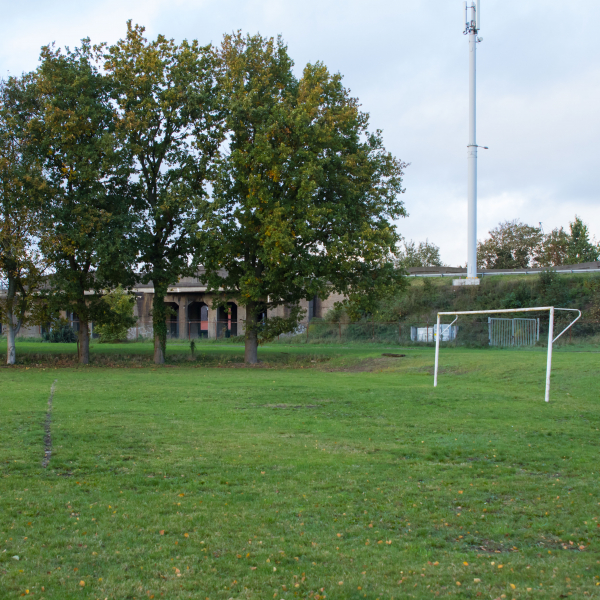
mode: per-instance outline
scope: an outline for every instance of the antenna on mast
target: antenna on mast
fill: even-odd
[[[480,20],[480,0],[476,0],[476,30],[479,31],[481,27]]]

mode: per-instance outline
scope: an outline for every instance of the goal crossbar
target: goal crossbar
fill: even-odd
[[[530,308],[469,311],[437,312],[437,326],[434,334],[436,343],[435,352],[434,387],[437,387],[440,341],[441,337],[441,317],[446,316],[455,316],[455,319],[450,324],[444,327],[451,327],[458,319],[462,315],[495,314],[532,312],[549,311],[549,325],[547,357],[546,378],[545,401],[549,402],[553,343],[563,335],[581,316],[581,311],[577,309],[573,309],[552,307],[534,307]],[[559,311],[578,312],[577,317],[554,338],[554,317],[555,311]]]

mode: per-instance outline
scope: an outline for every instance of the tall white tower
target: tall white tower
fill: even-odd
[[[470,6],[464,1],[465,27],[464,33],[469,39],[469,124],[468,151],[467,155],[468,161],[468,222],[467,245],[467,280],[458,280],[463,285],[479,285],[479,280],[477,276],[477,158],[476,125],[476,51],[477,45],[482,39],[477,37],[480,28],[480,0],[469,0]]]

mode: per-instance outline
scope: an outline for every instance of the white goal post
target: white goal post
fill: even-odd
[[[437,325],[435,334],[435,357],[434,380],[434,387],[437,387],[439,357],[440,339],[442,336],[437,334],[441,331],[440,326],[441,316],[456,316],[453,322],[444,327],[451,327],[458,320],[459,316],[464,315],[515,313],[549,311],[549,325],[546,376],[545,401],[549,403],[551,366],[552,362],[552,353],[553,343],[565,333],[581,316],[581,311],[577,309],[560,308],[552,307],[535,307],[531,308],[507,309],[494,310],[474,311],[439,312],[437,315]],[[577,312],[578,316],[558,335],[554,339],[554,317],[555,311],[562,311]]]

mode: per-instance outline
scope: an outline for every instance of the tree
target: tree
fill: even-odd
[[[341,75],[331,75],[322,63],[307,65],[300,80],[292,74],[292,62],[281,39],[265,39],[258,35],[243,37],[239,34],[225,36],[219,54],[227,99],[226,112],[228,151],[220,162],[214,187],[212,211],[208,212],[199,239],[198,259],[203,261],[208,288],[236,299],[246,309],[245,361],[256,364],[258,341],[284,331],[292,331],[300,318],[299,300],[327,296],[334,291],[348,296],[352,311],[368,310],[381,294],[402,283],[402,274],[387,257],[394,252],[399,237],[390,221],[406,214],[399,196],[403,164],[385,151],[380,132],[368,133],[368,115],[360,112],[358,103],[341,84]],[[267,329],[259,322],[262,313],[279,306],[287,307],[288,317],[267,319]]]
[[[578,216],[575,216],[575,220],[570,223],[570,232],[567,250],[566,264],[576,264],[586,262],[590,262],[599,260],[600,252],[600,246],[592,243],[589,238],[589,232],[588,228]]]
[[[26,106],[29,77],[25,76],[0,82],[0,278],[6,282],[6,295],[0,298],[0,319],[7,329],[7,364],[16,364],[15,339],[23,325],[38,322],[40,312],[39,291],[45,269],[45,263],[38,250],[36,242],[40,234],[40,201],[44,187],[40,166],[30,152],[27,125],[31,115]]]
[[[197,41],[176,44],[162,36],[150,42],[143,36],[144,28],[128,23],[126,37],[110,48],[105,55],[105,68],[113,83],[113,97],[117,104],[120,142],[135,159],[130,175],[131,182],[139,190],[141,205],[138,213],[142,223],[135,236],[143,282],[152,281],[154,289],[153,305],[154,359],[156,363],[164,362],[167,335],[166,322],[168,310],[164,300],[169,286],[177,282],[181,276],[194,274],[194,266],[190,261],[195,241],[194,233],[207,207],[206,183],[223,138],[220,110],[221,102],[215,74],[215,55],[211,48],[199,46]]]
[[[108,313],[104,323],[96,327],[96,331],[100,336],[101,342],[114,342],[126,340],[129,328],[134,327],[138,321],[133,315],[133,311],[136,301],[135,295],[127,293],[120,285],[118,287],[104,295],[102,300],[107,305]]]
[[[551,267],[566,264],[569,248],[569,243],[570,239],[568,234],[564,231],[563,227],[553,229],[549,234],[544,235],[538,254],[535,258],[536,265],[542,267]]]
[[[530,266],[531,262],[539,252],[543,237],[541,230],[523,223],[518,219],[511,221],[505,221],[489,232],[489,238],[483,242],[478,242],[478,266],[489,269],[524,269]]]
[[[428,240],[421,242],[417,245],[413,240],[402,240],[402,246],[398,250],[397,259],[398,265],[404,268],[419,267],[437,267],[444,266],[441,260],[440,253],[440,248],[434,244],[428,242]]]
[[[588,228],[579,217],[575,216],[575,220],[570,223],[568,234],[563,227],[556,228],[548,234],[544,235],[535,260],[536,265],[543,267],[549,267],[595,261],[599,259],[600,253],[600,246],[590,241]]]
[[[89,323],[93,320],[101,321],[106,311],[101,299],[103,290],[131,278],[131,264],[134,258],[129,240],[135,217],[130,209],[133,197],[127,181],[127,155],[118,149],[115,140],[115,125],[110,97],[110,79],[98,70],[99,51],[91,47],[89,40],[83,40],[80,48],[62,51],[49,46],[42,49],[41,64],[36,73],[35,90],[38,97],[39,109],[31,122],[31,132],[49,189],[43,209],[46,233],[41,237],[41,249],[53,268],[50,278],[51,299],[55,306],[76,314],[79,320],[79,363],[89,363]]]

